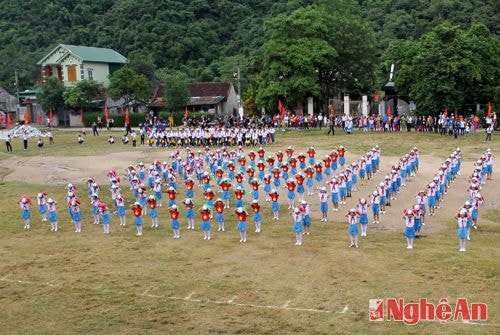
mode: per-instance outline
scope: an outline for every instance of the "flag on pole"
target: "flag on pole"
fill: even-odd
[[[49,123],[52,124],[53,118],[53,113],[52,109],[49,109]]]
[[[129,125],[130,124],[129,115],[129,109],[127,105],[125,108],[125,125]]]
[[[11,120],[10,115],[11,114],[7,113],[6,126],[6,128],[10,128],[11,124]]]
[[[330,115],[333,116],[335,115],[334,105],[332,101],[332,104],[330,106]]]
[[[280,99],[278,101],[278,109],[280,112],[282,118],[284,118],[286,115],[286,110],[282,103]]]
[[[389,104],[388,103],[387,115],[388,117],[392,117],[391,108]]]
[[[185,109],[184,116],[187,120],[189,118],[189,114],[188,107],[186,104]]]
[[[448,109],[446,105],[444,112],[444,117],[448,117]]]
[[[28,125],[29,121],[29,119],[27,111],[24,113],[24,125]]]
[[[3,121],[3,116],[0,112],[0,126],[2,124],[4,120]]]
[[[84,121],[83,120],[83,107],[81,107],[80,110],[80,120],[82,123],[82,125]]]
[[[38,115],[37,117],[38,125],[42,125],[42,112],[40,111],[38,111],[37,115]]]
[[[106,124],[109,122],[108,109],[107,103],[106,105],[105,103],[104,109],[104,113]]]
[[[491,102],[488,102],[487,113],[487,117],[490,118],[491,118],[492,113]]]

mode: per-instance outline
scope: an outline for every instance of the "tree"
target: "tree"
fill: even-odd
[[[318,69],[327,65],[337,54],[336,50],[327,42],[329,16],[321,8],[314,6],[309,7],[295,11],[289,15],[279,15],[268,23],[268,28],[271,34],[269,41],[264,44],[264,58],[262,68],[257,78],[256,103],[271,109],[276,105],[278,98],[286,105],[293,106],[299,101],[310,95],[316,96],[320,94],[320,85],[318,79]]]
[[[269,40],[263,46],[264,53],[261,70],[257,78],[256,101],[258,105],[273,108],[279,97],[287,106],[293,106],[308,96],[320,97],[323,110],[327,110],[328,98],[339,91],[360,93],[369,91],[374,84],[373,73],[375,58],[373,32],[370,27],[358,14],[359,8],[356,3],[349,0],[336,0],[335,2],[323,1],[321,5],[314,5],[299,9],[289,14],[280,15],[268,23]]]
[[[467,32],[446,22],[439,25],[430,32],[423,35],[420,40],[391,46],[386,59],[397,64],[397,70],[395,74],[395,84],[397,92],[406,92],[417,104],[417,111],[421,114],[438,113],[446,108],[467,111],[466,105],[478,103],[485,103],[494,97],[498,89],[498,78],[500,74],[500,42],[492,36],[484,25],[475,25]]]
[[[99,83],[93,80],[83,80],[78,82],[73,86],[66,89],[63,95],[65,104],[69,107],[74,108],[80,108],[89,107],[92,103],[101,93],[102,87]]]
[[[109,95],[116,100],[123,97],[126,106],[131,103],[136,106],[137,102],[146,102],[151,93],[151,83],[145,75],[136,73],[135,71],[126,65],[113,73],[110,77],[110,84],[108,90]]]
[[[165,105],[166,109],[172,112],[181,110],[188,103],[189,97],[189,92],[186,85],[187,81],[186,77],[183,73],[179,72],[170,72],[163,70],[157,72],[158,76],[163,83],[165,87],[163,98]]]
[[[65,107],[63,94],[64,92],[64,86],[58,79],[54,77],[49,77],[46,81],[45,85],[43,86],[41,91],[37,95],[37,100],[44,110],[48,110],[51,109],[55,111],[59,110]]]
[[[127,57],[129,62],[128,67],[133,70],[138,74],[141,74],[146,76],[150,82],[153,82],[155,78],[156,65],[155,65],[152,54],[144,50],[135,50],[128,54]]]

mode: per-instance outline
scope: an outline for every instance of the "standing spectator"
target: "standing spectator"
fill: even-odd
[[[24,132],[23,135],[23,145],[25,152],[28,148],[28,138],[29,138],[26,132]]]
[[[94,121],[92,125],[92,128],[93,136],[99,136],[98,127],[96,122]]]
[[[8,134],[5,140],[7,150],[8,154],[9,152],[12,153],[12,151],[11,136],[12,135]]]
[[[47,137],[49,138],[49,144],[52,145],[54,141],[53,140],[53,136],[52,131],[50,131],[47,133]]]
[[[490,141],[491,141],[493,129],[493,125],[494,124],[490,123],[486,130],[486,137],[485,142]]]

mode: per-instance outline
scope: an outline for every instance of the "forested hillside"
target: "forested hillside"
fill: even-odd
[[[337,34],[344,15],[359,22],[361,30],[349,31],[346,27],[344,34],[352,33],[353,43],[361,43],[356,34],[362,33],[372,40],[367,50],[373,54],[366,67],[371,73],[359,87],[370,85],[378,87],[387,75],[387,64],[392,59],[387,59],[386,50],[400,42],[417,40],[445,21],[466,31],[475,23],[483,23],[494,38],[498,39],[499,30],[500,2],[496,0],[306,0],[167,0],[160,1],[146,0],[80,0],[20,1],[0,0],[0,86],[13,91],[14,69],[19,69],[20,89],[31,88],[39,77],[39,69],[35,63],[59,43],[113,48],[126,56],[135,51],[151,57],[157,69],[165,68],[182,72],[191,80],[205,81],[231,79],[238,61],[242,64],[244,81],[256,80],[264,67],[266,42],[273,36],[276,40],[276,22],[268,24],[281,14],[288,15],[301,8],[316,4],[327,7],[329,15],[337,22]],[[252,83],[245,83],[244,87],[252,90]],[[350,85],[348,89],[356,89],[355,85]]]

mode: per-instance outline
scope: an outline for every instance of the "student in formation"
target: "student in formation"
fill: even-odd
[[[304,199],[300,203],[299,207],[301,211],[303,214],[303,218],[304,234],[306,235],[310,235],[310,228],[311,224],[310,211],[311,204],[307,203]]]
[[[348,230],[350,237],[350,243],[351,241],[350,247],[353,247],[358,248],[358,236],[359,232],[357,224],[357,221],[360,216],[359,212],[358,212],[353,208],[351,208],[349,212],[345,215],[347,218],[349,226],[348,225]]]
[[[173,238],[176,239],[180,238],[180,224],[178,219],[179,217],[179,211],[176,205],[174,204],[169,208],[169,212],[171,221],[171,227],[173,231],[174,235]]]
[[[82,220],[80,208],[80,201],[75,197],[71,200],[70,207],[70,211],[73,223],[74,223],[76,233],[81,233],[81,222]]]
[[[51,225],[51,231],[53,232],[57,232],[58,230],[58,218],[56,208],[56,204],[57,204],[53,199],[49,198],[47,201],[48,211],[48,219]]]
[[[154,228],[158,228],[158,216],[157,207],[158,203],[156,198],[155,195],[150,195],[147,200],[147,204],[149,208],[149,215],[152,221],[152,223],[151,227]]]
[[[259,204],[257,199],[253,199],[251,207],[252,207],[254,224],[255,224],[255,231],[256,233],[260,233],[261,232],[261,228],[262,214],[260,210],[261,208]]]
[[[24,225],[24,229],[30,230],[30,218],[31,214],[30,211],[30,207],[32,203],[30,199],[26,195],[22,195],[22,196],[18,202],[22,211],[22,218]]]
[[[371,203],[373,216],[373,222],[374,224],[378,224],[379,223],[380,207],[380,196],[377,190],[372,193],[371,199]]]
[[[293,229],[296,237],[296,241],[295,245],[297,246],[301,246],[302,244],[303,230],[303,215],[299,207],[295,207],[292,214],[293,222],[294,220]]]
[[[195,229],[194,218],[195,217],[194,210],[194,203],[192,199],[190,198],[186,198],[183,202],[186,207],[186,217],[188,225],[187,227],[188,231],[189,229],[193,230]]]
[[[124,226],[126,225],[125,206],[125,196],[123,195],[118,195],[116,198],[117,212],[118,217],[119,215],[120,222],[120,226]]]
[[[320,205],[320,209],[322,216],[321,222],[327,222],[328,210],[328,194],[325,187],[321,187],[319,190],[318,194]]]
[[[214,208],[216,213],[215,220],[218,224],[218,231],[225,231],[225,218],[224,211],[227,206],[226,205],[224,201],[220,198],[218,198],[214,203]]]
[[[46,199],[47,193],[45,192],[41,192],[37,194],[38,213],[39,212],[42,218],[42,221],[47,221],[47,197]]]
[[[110,217],[109,210],[106,204],[104,203],[99,203],[98,208],[99,206],[99,212],[102,218],[103,232],[105,234],[109,234],[110,232]]]
[[[271,203],[271,210],[273,213],[273,220],[279,220],[279,202],[278,204],[279,195],[278,191],[274,189],[272,189],[269,194],[270,199]]]
[[[203,231],[204,235],[204,240],[210,240],[211,238],[210,234],[211,232],[211,227],[210,220],[212,216],[211,215],[211,211],[208,205],[204,204],[200,210],[201,222],[201,230]]]
[[[459,241],[459,250],[460,252],[464,252],[466,251],[465,247],[466,245],[467,231],[467,223],[469,216],[467,212],[463,207],[455,216],[455,218],[457,222],[458,227],[457,234]]]
[[[235,212],[237,216],[237,226],[240,236],[240,242],[246,243],[247,239],[247,225],[246,221],[248,216],[248,213],[243,206],[235,209]]]
[[[295,181],[293,178],[289,178],[286,182],[286,186],[288,190],[288,209],[290,209],[294,208],[295,191],[296,185]]]
[[[359,214],[359,222],[361,226],[361,236],[367,236],[368,214],[367,216],[368,207],[370,206],[364,198],[360,198],[358,202],[357,207],[357,211]]]
[[[407,242],[407,249],[413,249],[413,244],[415,236],[415,214],[413,210],[412,209],[408,209],[404,211],[404,213],[403,217],[405,224],[405,235]]]
[[[91,195],[92,217],[93,215],[93,224],[96,225],[100,224],[100,220],[99,205],[100,201],[99,200],[99,196],[96,194],[92,194],[94,195]]]
[[[134,225],[136,226],[137,232],[136,236],[142,236],[143,232],[143,218],[142,220],[143,210],[142,206],[139,202],[135,202],[134,204],[130,206],[131,209],[134,216]]]

